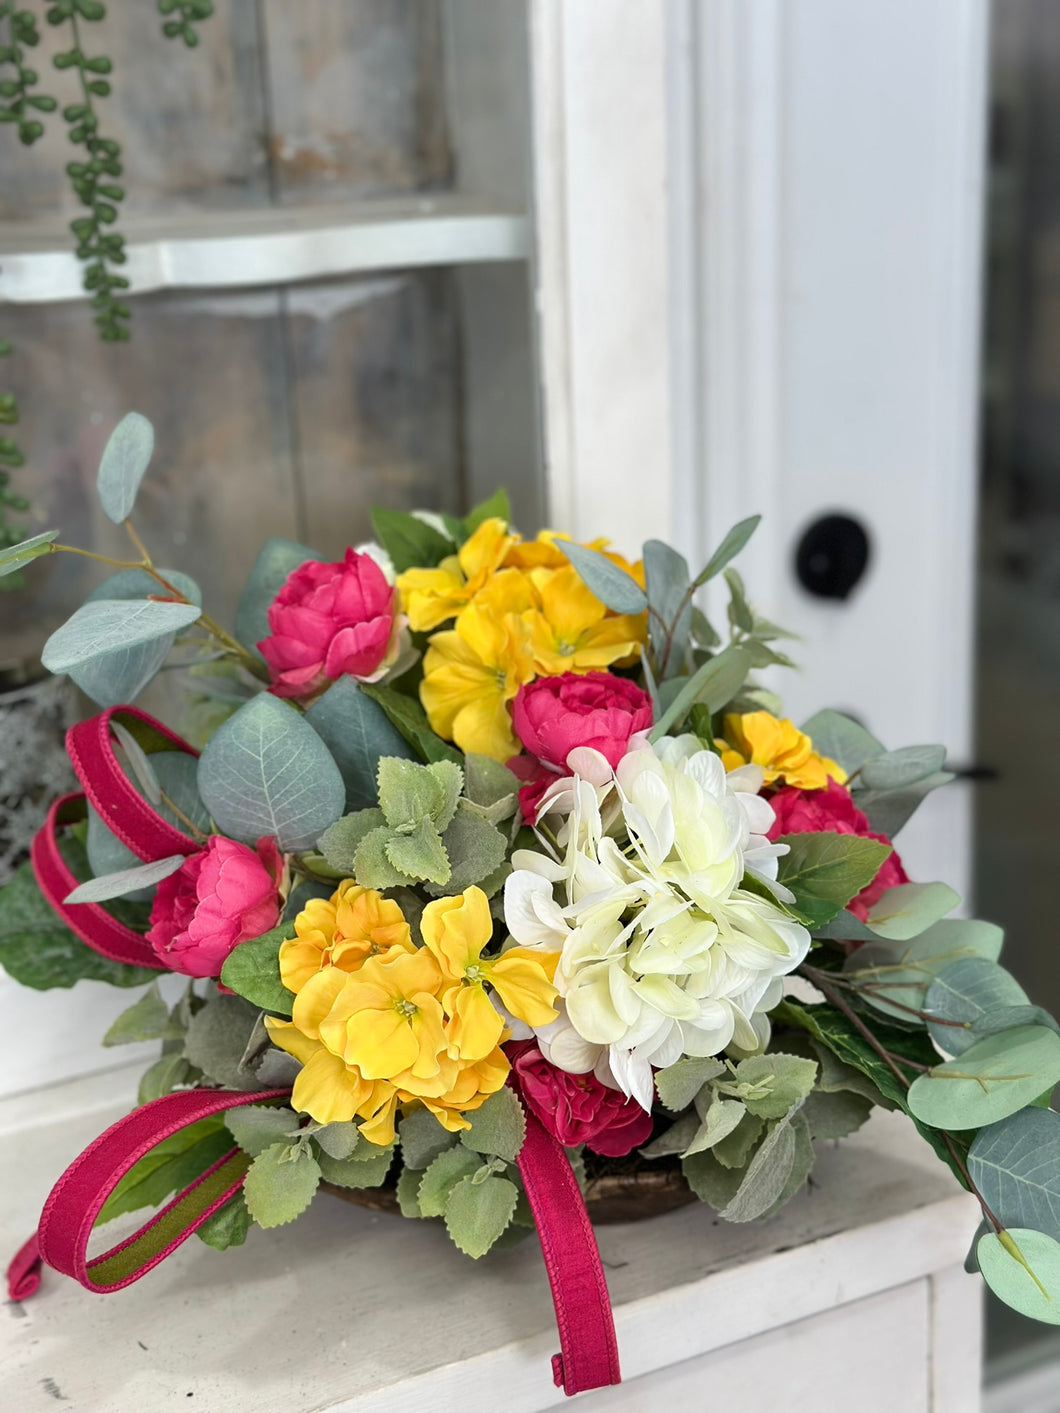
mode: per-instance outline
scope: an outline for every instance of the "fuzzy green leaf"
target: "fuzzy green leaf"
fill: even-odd
[[[242,1062],[259,1015],[258,1009],[236,994],[232,996],[221,994],[211,999],[191,1018],[185,1038],[184,1055],[187,1060],[202,1070],[204,1074],[222,1086],[242,1090],[259,1088],[259,1082],[252,1070],[243,1067]]]
[[[341,876],[355,876],[356,856],[361,843],[369,834],[385,825],[384,813],[378,808],[360,810],[342,817],[327,829],[319,841],[319,848],[328,863]],[[389,837],[388,829],[385,837]]]
[[[503,1177],[491,1175],[477,1185],[467,1176],[455,1184],[448,1197],[445,1212],[446,1228],[455,1245],[466,1254],[477,1260],[487,1252],[509,1226],[515,1211],[519,1194],[515,1184]]]
[[[482,1165],[481,1157],[463,1146],[458,1145],[443,1152],[430,1163],[423,1175],[418,1191],[418,1201],[423,1217],[435,1217],[444,1215],[449,1195],[456,1183],[473,1175]]]
[[[481,1154],[500,1157],[512,1163],[517,1158],[525,1137],[526,1125],[522,1104],[510,1088],[504,1087],[489,1097],[480,1108],[465,1115],[471,1125],[470,1129],[461,1133],[461,1141],[465,1147]]]
[[[363,1140],[356,1122],[339,1122],[329,1123],[313,1133],[313,1138],[325,1155],[338,1161],[345,1161],[355,1157],[368,1159],[378,1156],[375,1145]]]
[[[180,1052],[163,1055],[146,1070],[140,1080],[137,1097],[137,1104],[141,1106],[175,1090],[189,1079],[192,1073],[192,1068]]]
[[[725,1072],[725,1065],[714,1057],[701,1058],[685,1057],[656,1073],[655,1079],[657,1092],[660,1100],[671,1111],[678,1112],[688,1107],[704,1085]]]
[[[466,794],[469,800],[480,806],[489,807],[502,803],[512,796],[517,795],[521,782],[506,766],[490,757],[470,752],[465,758]]]
[[[850,1090],[826,1091],[816,1088],[806,1099],[802,1112],[808,1123],[813,1138],[825,1140],[843,1138],[859,1129],[867,1120],[873,1109],[872,1101]]]
[[[687,1156],[710,1149],[733,1133],[747,1112],[745,1105],[738,1100],[715,1098],[709,1106],[701,1123],[683,1155]]]
[[[394,1151],[393,1146],[381,1147],[365,1141],[364,1152],[358,1151],[347,1159],[341,1161],[322,1151],[317,1156],[323,1180],[343,1188],[362,1189],[379,1187],[385,1181],[393,1161]]]
[[[102,1044],[107,1047],[152,1040],[171,1038],[171,1031],[168,1007],[159,992],[156,980],[139,999],[116,1018],[103,1036]]]
[[[299,1125],[298,1118],[290,1108],[261,1105],[244,1105],[227,1110],[223,1119],[238,1146],[254,1159],[273,1145],[291,1143]]]
[[[390,865],[406,877],[442,885],[449,881],[451,874],[450,862],[438,830],[430,817],[424,815],[411,833],[391,833],[384,846],[386,858]]]
[[[426,1169],[441,1153],[454,1146],[458,1141],[458,1136],[446,1130],[428,1109],[417,1109],[405,1116],[401,1121],[398,1128],[403,1162],[407,1168],[421,1170]]]
[[[507,839],[496,826],[475,815],[466,801],[462,801],[442,840],[452,870],[444,886],[427,885],[427,891],[434,895],[455,895],[476,884],[480,884],[504,864],[508,847]]]
[[[219,1251],[244,1244],[253,1223],[241,1191],[207,1218],[196,1230],[197,1237],[207,1245]]]
[[[357,847],[352,874],[362,886],[383,890],[398,886],[409,885],[416,881],[412,876],[397,869],[389,858],[389,843],[396,837],[386,825],[369,831]]]
[[[274,1228],[291,1222],[309,1207],[321,1177],[321,1168],[306,1146],[278,1142],[267,1148],[255,1158],[246,1175],[243,1192],[247,1208],[254,1221],[263,1228]]]
[[[764,1119],[781,1119],[811,1092],[816,1079],[818,1067],[813,1060],[787,1054],[771,1052],[766,1054],[753,1056],[739,1062],[736,1071],[736,1078],[741,1087],[741,1097],[750,1113]],[[743,1086],[751,1087],[744,1091]]]

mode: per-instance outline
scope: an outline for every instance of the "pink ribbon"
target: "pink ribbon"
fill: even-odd
[[[563,1147],[525,1106],[527,1132],[517,1161],[538,1232],[553,1299],[561,1349],[552,1359],[554,1382],[569,1395],[622,1382],[611,1303],[595,1237],[580,1190]]]
[[[270,1089],[256,1092],[213,1090],[178,1091],[147,1103],[115,1123],[86,1148],[57,1182],[45,1205],[36,1236],[22,1246],[7,1271],[10,1299],[25,1299],[39,1287],[41,1262],[79,1281],[85,1288],[102,1294],[128,1286],[166,1258],[210,1216],[240,1191],[250,1159],[235,1146],[122,1243],[90,1261],[86,1253],[95,1220],[111,1192],[134,1165],[160,1142],[201,1119],[231,1108],[286,1096],[288,1090]]]
[[[78,881],[67,865],[59,849],[58,830],[61,825],[73,823],[85,817],[84,796],[68,793],[53,804],[42,827],[31,843],[31,863],[42,894],[67,927],[96,952],[114,961],[157,970],[168,970],[143,935],[120,923],[99,904],[89,903],[67,904],[63,900],[78,886]]]
[[[115,719],[127,727],[147,751],[180,750],[196,758],[198,753],[186,742],[148,714],[130,706],[116,706],[72,727],[66,735],[67,751],[87,798],[110,830],[143,862],[153,862],[179,853],[190,854],[201,848],[200,844],[164,819],[134,788],[117,760],[111,722]]]

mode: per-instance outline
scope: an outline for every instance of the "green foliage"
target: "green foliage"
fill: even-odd
[[[567,557],[589,590],[607,607],[620,614],[636,616],[648,608],[648,597],[628,572],[597,551],[560,537],[554,541],[555,547]]]
[[[464,759],[466,797],[473,803],[484,808],[490,808],[506,803],[516,795],[521,784],[517,777],[504,765],[490,757],[470,752]]]
[[[169,1009],[160,994],[156,979],[135,1003],[124,1011],[115,1019],[102,1038],[102,1044],[107,1047],[145,1041],[170,1039],[181,1034],[171,1027]]]
[[[851,954],[844,967],[848,980],[855,984],[866,1001],[885,1014],[910,1022],[910,1011],[925,1010],[927,990],[935,976],[943,969],[963,959],[979,956],[993,962],[1000,952],[1002,937],[1001,928],[977,920],[947,919],[937,922],[914,939],[904,943],[882,941],[873,932],[844,913],[818,935],[850,931],[855,939],[865,936],[874,939]]]
[[[426,819],[432,824],[439,836],[452,819],[463,785],[463,770],[457,765],[446,760],[422,766],[408,759],[385,757],[378,761],[378,800],[388,826],[396,830],[413,830]]]
[[[458,1141],[458,1136],[446,1130],[428,1109],[417,1109],[405,1116],[400,1122],[398,1130],[405,1169],[416,1170],[426,1169],[441,1153],[454,1146]]]
[[[981,1130],[971,1144],[967,1160],[969,1173],[990,1210],[1004,1225],[1039,1230],[1060,1241],[1060,1114],[1032,1106]]]
[[[201,611],[197,605],[150,599],[98,600],[85,602],[47,641],[41,655],[42,664],[51,672],[60,674],[112,652],[154,642],[180,631],[198,620]]]
[[[151,422],[141,414],[131,411],[121,419],[112,432],[104,449],[98,469],[97,490],[103,511],[113,523],[121,525],[132,513],[140,486],[154,452],[155,434]]]
[[[409,758],[411,754],[408,744],[392,724],[379,704],[363,693],[356,682],[348,677],[341,677],[309,708],[305,717],[324,742],[341,772],[346,788],[346,808],[354,810],[375,806],[377,797],[377,767],[383,757]]]
[[[321,1178],[321,1168],[306,1144],[278,1142],[265,1149],[255,1158],[246,1175],[243,1192],[249,1214],[258,1225],[264,1228],[271,1228],[290,1223],[310,1205]]]
[[[492,495],[472,509],[463,522],[463,537],[470,537],[474,532],[487,518],[498,518],[509,524],[511,517],[511,510],[507,493],[503,488],[495,491]]]
[[[295,935],[294,923],[289,920],[259,937],[240,944],[229,955],[222,968],[221,979],[226,986],[257,1007],[284,1017],[290,1017],[294,996],[283,984],[280,978],[278,952],[281,943]]]
[[[46,531],[23,541],[14,542],[5,545],[0,540],[0,577],[11,575],[35,559],[51,553],[51,544],[58,536],[59,531]]]
[[[477,1110],[464,1114],[472,1126],[460,1135],[462,1144],[477,1153],[501,1158],[508,1162],[515,1162],[525,1138],[526,1123],[522,1104],[510,1088],[504,1087],[489,1097]]]
[[[650,733],[649,740],[655,742],[670,732],[672,728],[678,728],[695,704],[702,703],[712,715],[730,702],[743,685],[751,666],[750,655],[744,647],[730,646],[700,666],[657,720]]]
[[[942,768],[946,757],[945,747],[940,745],[909,746],[895,751],[881,753],[868,758],[861,767],[857,784],[859,789],[876,790],[883,792],[903,789],[939,772]]]
[[[728,532],[703,569],[695,579],[693,587],[698,589],[723,570],[745,547],[761,520],[761,515],[755,515],[742,520]]]
[[[976,1248],[978,1266],[991,1289],[1000,1299],[1023,1315],[1047,1324],[1060,1325],[1060,1243],[1050,1236],[1034,1230],[1016,1228],[999,1234],[991,1231],[981,1237]]]
[[[40,41],[36,17],[30,9],[19,8],[20,0],[0,0],[0,23],[7,20],[6,41],[0,48],[0,64],[10,65],[11,75],[0,80],[0,122],[16,125],[20,141],[29,147],[44,134],[44,127],[37,114],[53,112],[58,107],[55,98],[36,91],[39,75],[26,61],[25,49],[36,48]]]
[[[798,918],[813,930],[832,918],[874,878],[890,852],[889,846],[868,838],[825,832],[784,835],[777,841],[787,845],[790,851],[779,860],[778,880],[796,896],[792,910]]]
[[[980,1038],[977,1027],[981,1021],[989,1021],[998,1008],[1022,1007],[1029,998],[1010,973],[995,963],[982,958],[969,958],[949,965],[939,972],[927,989],[924,1006],[925,1013],[937,1019],[928,1021],[928,1031],[935,1043],[952,1056],[964,1052]]]
[[[379,704],[395,728],[416,751],[422,760],[429,763],[446,760],[462,766],[461,753],[442,740],[430,727],[424,710],[418,701],[390,687],[375,684],[361,683],[361,691]]]
[[[297,1135],[299,1124],[298,1118],[289,1107],[276,1107],[265,1105],[243,1105],[227,1110],[224,1115],[224,1123],[238,1146],[252,1158],[256,1158],[268,1148],[276,1144],[292,1142]]]
[[[649,611],[649,641],[659,681],[678,674],[683,668],[691,634],[692,608],[689,569],[684,557],[670,546],[660,540],[649,540],[642,546]]]
[[[734,1222],[745,1222],[771,1215],[803,1185],[812,1167],[813,1153],[808,1124],[797,1105],[769,1126],[745,1169],[724,1166],[712,1151],[695,1152],[683,1160],[682,1168],[689,1185],[699,1198],[713,1207],[723,1219]]]
[[[724,1073],[725,1067],[722,1062],[713,1057],[700,1058],[685,1057],[658,1071],[655,1077],[656,1088],[660,1100],[670,1111],[679,1112],[688,1106],[706,1083]]]
[[[143,986],[156,975],[155,971],[127,965],[105,958],[89,947],[67,928],[42,895],[35,879],[31,863],[25,861],[0,893],[0,964],[18,983],[39,990],[72,986],[81,979],[96,980],[123,987]],[[84,847],[75,839],[68,837],[59,841],[62,856],[76,876],[85,877],[89,873]]]
[[[237,605],[235,617],[235,631],[237,639],[248,649],[254,650],[258,642],[270,635],[267,611],[290,573],[304,563],[318,557],[315,551],[301,544],[279,537],[272,537],[265,542],[258,554]]]
[[[209,1216],[196,1230],[196,1234],[203,1243],[219,1251],[244,1244],[252,1222],[242,1192],[239,1192],[220,1208]]]
[[[732,1092],[742,1100],[751,1114],[764,1119],[780,1119],[793,1110],[812,1091],[819,1066],[812,1060],[775,1051],[741,1060],[736,1067],[733,1086],[727,1086],[724,1092]]]
[[[699,1126],[681,1155],[685,1157],[713,1148],[732,1134],[748,1112],[746,1106],[738,1100],[715,1097],[706,1108]]]
[[[138,1087],[137,1104],[142,1105],[173,1091],[182,1085],[189,1083],[197,1072],[182,1055],[182,1046],[178,1051],[165,1053],[146,1070],[142,1076]]]
[[[450,872],[444,887],[427,882],[426,891],[436,896],[457,894],[476,884],[482,886],[488,895],[499,885],[497,871],[504,863],[507,852],[507,840],[504,834],[487,820],[478,816],[467,800],[461,800],[455,815],[441,838],[450,864]]]
[[[191,1018],[185,1037],[184,1056],[210,1079],[224,1087],[238,1089],[256,1089],[259,1083],[256,1075],[242,1062],[258,1019],[258,1010],[238,995],[219,994],[211,999]]]
[[[323,1150],[318,1151],[317,1158],[323,1180],[345,1188],[371,1188],[380,1186],[385,1181],[393,1161],[394,1149],[390,1146],[384,1148],[365,1142],[348,1159],[337,1159]]]
[[[200,796],[221,831],[250,845],[263,835],[274,837],[283,852],[310,847],[343,812],[346,790],[341,774],[324,743],[299,711],[265,691],[245,703],[208,741],[199,760],[198,781]]]
[[[420,1210],[424,1217],[443,1216],[450,1193],[458,1182],[478,1171],[482,1165],[481,1158],[466,1147],[459,1145],[443,1152],[430,1163],[423,1174],[417,1194]]]
[[[992,1035],[975,1043],[955,1059],[936,1066],[915,1080],[908,1093],[908,1109],[923,1123],[939,1129],[966,1130],[996,1123],[1032,1103],[1041,1093],[1060,1082],[1060,1035],[1044,1026],[1030,1025]]]
[[[885,791],[869,790],[855,790],[854,798],[858,806],[866,815],[873,829],[894,839],[922,802],[933,790],[951,782],[956,776],[944,770],[930,775],[902,789]]]
[[[184,1188],[231,1150],[232,1143],[219,1115],[212,1115],[185,1127],[155,1146],[128,1171],[109,1195],[96,1220],[98,1226],[121,1215],[146,1207],[159,1205],[174,1192]]]
[[[810,737],[817,752],[836,761],[849,774],[859,771],[866,761],[885,753],[883,745],[857,722],[839,712],[827,709],[818,712],[802,724],[801,730]]]
[[[872,1112],[873,1104],[871,1100],[848,1090],[829,1092],[816,1087],[808,1096],[802,1110],[814,1139],[831,1140],[843,1138],[859,1129],[867,1120]]]
[[[960,896],[946,884],[940,882],[900,884],[885,891],[869,911],[867,925],[877,935],[891,941],[904,941],[919,936],[936,923],[942,920],[960,901]]]
[[[200,40],[195,26],[214,13],[213,0],[156,0],[158,12],[163,17],[162,32],[167,38],[181,38],[188,48],[195,48]]]
[[[67,903],[99,903],[141,892],[154,886],[165,878],[178,871],[185,861],[185,855],[178,854],[147,864],[139,864],[112,874],[90,878],[70,892],[63,901]]]
[[[389,555],[397,572],[401,573],[413,567],[433,567],[454,552],[454,545],[430,525],[411,513],[377,507],[372,510],[372,522],[377,538]]]
[[[491,1174],[477,1184],[473,1178],[465,1177],[455,1184],[447,1199],[444,1216],[447,1230],[454,1243],[461,1251],[475,1259],[485,1255],[510,1224],[518,1202],[519,1192],[515,1184],[504,1177]]]

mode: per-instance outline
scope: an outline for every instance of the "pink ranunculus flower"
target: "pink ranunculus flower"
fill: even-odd
[[[554,782],[569,772],[568,758],[575,749],[596,751],[613,771],[628,751],[633,734],[649,729],[652,723],[651,701],[646,692],[631,681],[604,671],[592,671],[583,674],[567,673],[560,676],[539,678],[521,687],[512,705],[513,728],[530,756],[516,756],[508,762],[509,768],[526,783],[518,793],[523,816],[533,822],[542,797]]]
[[[278,924],[282,905],[277,886],[283,862],[272,839],[260,839],[256,849],[222,836],[212,835],[203,848],[157,886],[147,939],[162,962],[174,972],[195,977],[218,977],[225,961],[236,945],[265,933]]]
[[[515,1073],[523,1099],[548,1132],[567,1148],[584,1144],[596,1153],[610,1157],[624,1156],[651,1137],[653,1126],[652,1116],[634,1100],[605,1085],[592,1073],[574,1074],[558,1069],[545,1059],[535,1041],[509,1043],[505,1048]]]
[[[395,610],[395,591],[374,557],[349,548],[343,561],[332,563],[308,561],[291,572],[267,612],[271,636],[258,643],[273,678],[272,692],[279,697],[306,699],[315,695],[331,681],[348,674],[360,680],[375,680],[397,653],[397,638],[400,622]]]
[[[806,832],[832,832],[870,838],[891,846],[892,851],[884,861],[872,882],[847,904],[847,910],[864,922],[872,906],[887,889],[910,881],[890,838],[873,831],[867,817],[856,805],[849,791],[830,777],[824,789],[806,790],[786,786],[775,792],[769,799],[776,819],[768,834],[770,840],[786,834]]]

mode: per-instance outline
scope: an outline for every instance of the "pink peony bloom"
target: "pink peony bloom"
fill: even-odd
[[[214,834],[201,851],[189,857],[179,870],[158,884],[146,937],[163,963],[177,973],[197,977],[218,977],[225,960],[236,946],[275,927],[280,919],[281,905],[277,884],[283,863],[272,839],[262,838],[256,850],[228,838]]]
[[[566,673],[560,676],[538,678],[520,688],[512,706],[514,731],[530,755],[511,758],[507,765],[525,783],[518,796],[524,817],[533,822],[544,791],[568,771],[568,757],[573,749],[584,748],[598,752],[613,770],[628,751],[631,736],[652,726],[651,702],[647,694],[633,682],[604,671],[592,671],[584,674]]]
[[[395,591],[374,559],[351,548],[339,563],[306,562],[290,573],[267,613],[272,635],[257,644],[269,667],[275,696],[306,699],[318,693],[327,683],[346,674],[365,681],[378,676],[388,656],[395,633]]]
[[[634,1100],[600,1082],[593,1073],[573,1074],[560,1070],[545,1060],[536,1041],[509,1043],[506,1047],[523,1099],[548,1132],[567,1148],[585,1143],[594,1152],[610,1157],[623,1156],[650,1138],[653,1126],[652,1116]]]
[[[884,861],[873,881],[847,904],[847,910],[863,921],[874,904],[887,889],[910,881],[899,857],[886,836],[873,832],[866,816],[857,807],[849,791],[830,777],[824,789],[804,790],[787,786],[776,791],[769,799],[776,819],[768,834],[771,840],[786,834],[806,832],[832,832],[870,838],[891,846],[893,850]]]

